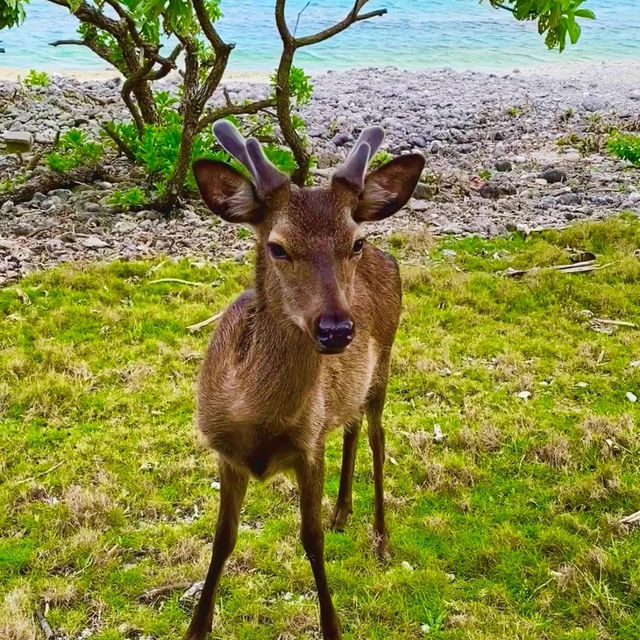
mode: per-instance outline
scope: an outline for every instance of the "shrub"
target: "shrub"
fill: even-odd
[[[640,167],[640,136],[631,134],[614,133],[609,139],[607,143],[607,148],[609,152],[619,158],[627,161],[636,166]]]

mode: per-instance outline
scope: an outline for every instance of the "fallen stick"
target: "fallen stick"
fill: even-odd
[[[190,281],[182,279],[176,278],[162,278],[156,280],[150,281],[149,284],[166,283],[174,283],[190,285],[197,286],[204,286],[205,283],[199,282]]]
[[[191,325],[187,326],[187,329],[192,332],[195,332],[206,326],[215,322],[221,318],[224,312],[220,312],[198,323]]]
[[[39,478],[44,476],[52,472],[64,464],[67,460],[63,460],[56,464],[50,468],[35,475],[31,477],[26,478],[16,481],[15,484],[16,485],[22,484]]]
[[[182,591],[192,586],[192,582],[182,582],[152,589],[139,597],[139,601],[145,604],[154,604],[159,599],[170,594],[175,591],[181,590]]]
[[[46,640],[50,640],[55,635],[44,614],[38,609],[35,610],[35,616],[44,635]]]
[[[640,524],[640,511],[638,511],[625,517],[621,519],[621,523],[624,524],[629,525]]]
[[[550,268],[561,272],[570,274],[575,273],[583,273],[598,270],[610,266],[611,263],[603,265],[597,265],[595,259],[586,261],[562,265],[557,265],[549,267],[533,267],[525,270],[507,269],[505,273],[511,277],[519,277],[531,272],[541,270],[545,268]]]
[[[592,322],[604,325],[608,325],[626,327],[637,329],[638,327],[637,325],[631,322],[599,318],[593,318]]]

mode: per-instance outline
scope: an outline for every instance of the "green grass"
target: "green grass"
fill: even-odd
[[[640,509],[640,405],[624,397],[629,390],[640,397],[639,331],[622,327],[610,335],[594,331],[586,314],[640,323],[640,223],[629,215],[601,223],[584,224],[559,232],[485,240],[470,238],[435,243],[427,238],[393,235],[389,244],[404,264],[405,309],[393,360],[386,418],[388,436],[387,499],[393,557],[381,566],[371,555],[372,484],[370,455],[363,437],[356,471],[354,515],[345,533],[326,534],[329,581],[348,639],[563,640],[637,639],[640,635],[640,532],[620,525],[621,516]],[[192,426],[194,381],[211,327],[194,336],[185,328],[223,307],[251,281],[251,266],[160,261],[62,267],[29,277],[0,295],[0,637],[17,640],[35,638],[34,609],[46,607],[51,627],[72,639],[89,627],[97,640],[128,638],[178,638],[188,622],[189,610],[178,602],[179,590],[151,607],[138,598],[153,587],[203,579],[217,513],[216,460],[199,445]],[[314,581],[298,540],[297,492],[291,479],[283,475],[264,484],[252,483],[243,513],[238,545],[222,584],[213,638],[259,640],[318,638]],[[565,263],[573,251],[593,251],[607,267],[591,274],[569,275],[544,268],[517,280],[503,275],[503,270]],[[326,516],[337,494],[341,437],[337,432],[329,439]],[[206,286],[151,282],[161,278],[183,278]],[[436,422],[447,436],[440,445],[431,438]]]

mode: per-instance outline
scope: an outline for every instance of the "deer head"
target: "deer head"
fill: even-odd
[[[196,161],[193,168],[200,193],[211,211],[225,220],[250,226],[256,234],[258,250],[256,284],[256,294],[272,313],[285,317],[306,333],[318,351],[325,354],[340,353],[352,342],[356,329],[350,310],[354,294],[354,275],[359,261],[371,248],[367,246],[363,224],[383,219],[398,211],[411,197],[424,166],[424,158],[416,154],[400,156],[366,176],[368,163],[381,145],[384,135],[380,127],[364,129],[347,160],[335,171],[329,188],[298,188],[266,158],[257,140],[251,138],[245,141],[230,122],[223,120],[214,124],[214,132],[220,144],[249,171],[252,181],[227,164],[208,160]]]

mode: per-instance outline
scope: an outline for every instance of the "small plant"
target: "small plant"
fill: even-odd
[[[640,167],[640,136],[631,134],[624,134],[615,132],[607,142],[607,148],[609,152],[619,158],[627,161],[635,166]]]
[[[514,118],[518,117],[521,113],[521,108],[517,106],[512,106],[507,109],[506,114]]]
[[[382,150],[377,153],[373,157],[369,165],[371,171],[382,166],[389,162],[394,158],[386,151]]]
[[[478,173],[479,177],[487,181],[491,179],[492,177],[492,173],[490,170],[486,169],[481,169]]]
[[[47,166],[52,170],[63,173],[71,170],[83,165],[94,165],[98,163],[102,157],[102,147],[95,142],[89,140],[86,133],[79,129],[69,129],[60,139],[55,151],[46,154],[45,158]]]
[[[51,85],[51,78],[47,72],[43,71],[40,72],[35,70],[31,69],[28,74],[23,80],[23,84],[29,88],[39,87],[43,87],[45,88]]]
[[[591,154],[600,152],[603,145],[603,139],[601,135],[591,134],[584,137],[572,132],[571,134],[561,137],[556,140],[556,144],[561,147],[571,147],[577,150],[581,156],[585,157]]]
[[[109,204],[114,205],[124,210],[142,207],[147,203],[148,198],[144,190],[138,187],[134,187],[126,190],[117,190],[111,194],[108,200]]]

